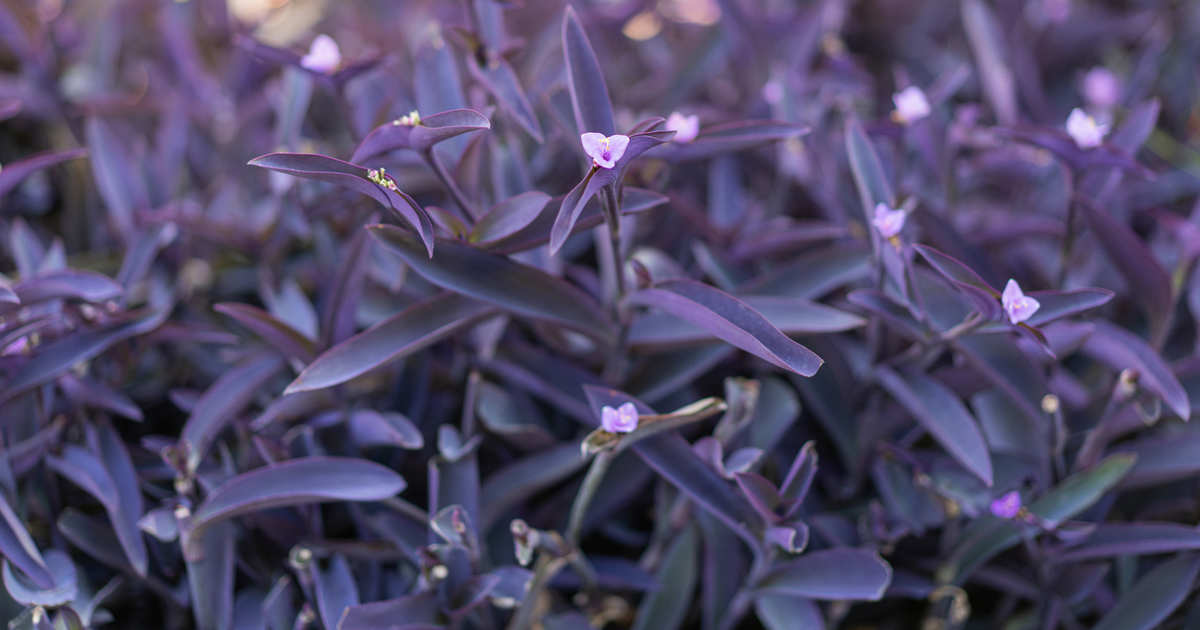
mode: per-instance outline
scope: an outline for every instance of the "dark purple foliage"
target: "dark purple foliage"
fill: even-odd
[[[10,629],[380,630],[955,628],[1200,628],[1200,430],[1187,421],[1200,395],[1200,162],[1196,155],[1200,10],[1194,2],[1071,0],[605,0],[284,2],[265,0],[0,0],[0,592],[0,617]]]

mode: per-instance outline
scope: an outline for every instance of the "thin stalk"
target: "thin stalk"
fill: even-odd
[[[476,219],[482,215],[481,211],[466,197],[431,147],[421,152],[422,156],[446,188],[457,205],[472,219]]]
[[[602,451],[595,456],[588,470],[572,505],[565,534],[567,544],[569,549],[578,549],[579,540],[585,514],[609,467],[613,458],[615,451]]]
[[[542,551],[535,562],[534,572],[520,606],[508,626],[508,630],[527,630],[532,627],[533,620],[541,593],[545,587],[566,564],[566,559]]]
[[[1073,250],[1075,230],[1073,228],[1076,218],[1076,203],[1074,199],[1074,173],[1067,168],[1065,177],[1068,190],[1068,204],[1065,228],[1060,255],[1060,267],[1056,284],[1060,289],[1064,289],[1068,271],[1070,258]]]

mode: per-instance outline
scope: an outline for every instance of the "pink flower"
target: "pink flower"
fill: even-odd
[[[1000,518],[1010,519],[1014,518],[1019,514],[1022,507],[1022,503],[1021,498],[1018,492],[1014,490],[1005,494],[991,502],[990,506],[990,510],[992,514]]]
[[[872,222],[875,228],[883,238],[888,239],[892,238],[899,234],[906,220],[906,212],[901,209],[892,209],[886,204],[881,202],[876,205]]]
[[[1102,144],[1104,135],[1108,132],[1108,125],[1100,124],[1091,116],[1079,108],[1074,108],[1066,121],[1066,131],[1080,148],[1085,149],[1093,148]]]
[[[1040,309],[1040,303],[1035,299],[1024,294],[1015,280],[1009,279],[1003,291],[1001,300],[1002,306],[1010,321],[1014,325],[1027,320]]]
[[[672,141],[680,143],[689,143],[698,135],[699,127],[698,115],[692,115],[686,116],[678,112],[673,112],[667,119],[665,125],[666,129],[677,132]]]
[[[581,135],[581,142],[586,154],[593,159],[593,163],[597,166],[608,169],[612,169],[623,155],[630,141],[629,136],[618,134],[607,137],[600,133],[589,132]]]
[[[924,92],[919,87],[910,86],[893,95],[893,101],[896,108],[893,115],[896,120],[904,124],[910,124],[929,115],[932,110]]]
[[[1083,78],[1082,91],[1085,99],[1092,107],[1103,110],[1109,110],[1116,105],[1120,97],[1120,81],[1111,71],[1103,67],[1097,67],[1088,71]]]
[[[312,41],[309,52],[300,60],[301,67],[319,73],[329,74],[336,70],[341,64],[340,50],[337,43],[329,35],[321,34]]]
[[[611,433],[627,433],[633,431],[638,426],[638,412],[633,402],[626,402],[615,409],[609,406],[604,406],[601,411],[602,428]]]

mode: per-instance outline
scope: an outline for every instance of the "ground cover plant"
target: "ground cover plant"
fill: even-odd
[[[4,0],[0,6],[0,616],[10,628],[389,629],[1103,628],[1200,628],[1199,431],[1188,421],[1200,389],[1200,225],[1196,103],[1200,6],[1190,2],[1049,0],[607,0],[603,1]]]

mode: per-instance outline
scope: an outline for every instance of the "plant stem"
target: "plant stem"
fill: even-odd
[[[472,219],[476,219],[482,215],[481,211],[470,201],[466,197],[431,147],[420,153],[422,156],[444,185],[457,205]]]
[[[585,514],[608,469],[614,455],[614,451],[602,451],[595,456],[583,481],[572,505],[565,534],[566,543],[570,549],[578,549],[579,540]]]
[[[1060,260],[1060,267],[1056,284],[1060,289],[1064,289],[1073,248],[1074,234],[1073,224],[1075,223],[1076,205],[1074,198],[1074,173],[1068,168],[1065,176],[1068,193],[1068,204],[1064,235],[1061,247]]]
[[[565,566],[566,562],[564,558],[554,556],[543,550],[535,561],[534,574],[530,581],[523,600],[517,612],[513,617],[508,626],[508,630],[527,630],[532,626],[534,614],[540,594],[553,577]]]

